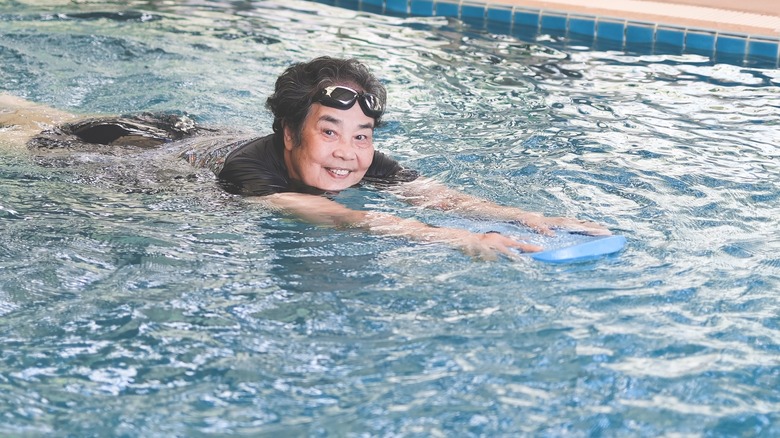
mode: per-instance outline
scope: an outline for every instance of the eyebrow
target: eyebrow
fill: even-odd
[[[334,117],[330,115],[323,115],[317,120],[320,121],[330,122],[338,125],[342,125],[343,121],[341,119]],[[365,123],[358,126],[361,129],[374,129],[374,125],[372,121],[371,123]]]

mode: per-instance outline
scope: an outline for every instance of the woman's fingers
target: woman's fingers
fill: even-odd
[[[605,227],[597,223],[589,221],[564,218],[557,218],[561,222],[557,227],[573,231],[595,236],[612,235],[611,231]]]
[[[554,232],[553,232],[549,223],[550,218],[545,217],[539,214],[533,213],[525,215],[520,221],[524,225],[532,229],[536,232],[543,235],[550,237],[554,236]]]
[[[542,250],[541,246],[518,241],[512,238],[496,233],[487,233],[485,234],[473,234],[469,242],[464,247],[464,251],[469,255],[486,260],[494,260],[498,258],[498,255],[503,255],[513,259],[520,257],[516,249],[523,253],[532,252],[537,252]]]
[[[554,236],[553,229],[563,229],[594,236],[599,236],[612,235],[611,231],[602,225],[591,221],[560,217],[546,217],[534,214],[527,217],[523,218],[522,222],[527,226],[531,228],[538,233],[547,236]]]

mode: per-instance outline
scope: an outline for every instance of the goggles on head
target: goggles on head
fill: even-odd
[[[321,89],[314,98],[313,102],[320,103],[326,106],[343,110],[349,109],[354,105],[357,100],[364,114],[375,119],[379,118],[383,113],[384,109],[379,97],[371,93],[359,92],[350,88],[342,86],[332,86]]]

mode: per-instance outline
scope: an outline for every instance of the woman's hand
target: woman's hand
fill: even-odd
[[[525,213],[520,217],[519,222],[541,234],[550,236],[554,235],[553,229],[562,229],[593,236],[604,236],[612,234],[610,230],[603,226],[597,223],[589,221],[562,217],[546,217],[540,214],[532,213]]]
[[[537,245],[521,242],[509,237],[493,232],[483,234],[477,233],[469,233],[468,237],[460,241],[460,248],[467,254],[471,256],[486,260],[495,260],[502,254],[510,258],[518,258],[518,254],[514,249],[524,253],[541,251],[543,248]]]

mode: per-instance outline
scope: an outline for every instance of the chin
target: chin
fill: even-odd
[[[337,180],[321,181],[323,184],[319,187],[321,190],[332,191],[339,191],[344,190],[359,184],[365,174],[361,174],[359,178],[354,175],[347,179],[341,180]]]
[[[343,184],[332,184],[323,189],[323,190],[331,192],[337,192],[348,189],[348,188],[352,187],[357,184],[358,184],[359,180],[358,182],[355,182]]]

